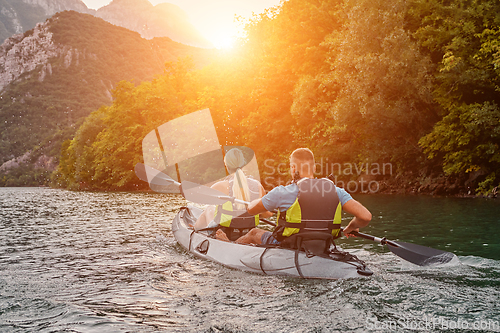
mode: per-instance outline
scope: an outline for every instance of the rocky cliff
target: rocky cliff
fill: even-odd
[[[56,13],[68,10],[91,14],[101,18],[115,25],[140,33],[143,38],[150,39],[157,37],[168,37],[175,41],[188,45],[209,48],[213,47],[211,43],[204,39],[189,21],[188,15],[176,5],[165,3],[154,6],[147,0],[114,0],[108,5],[96,11],[88,8],[81,0],[0,0],[0,42],[16,34],[22,33],[35,27],[37,23],[42,22]]]
[[[73,10],[84,13],[85,12],[90,12],[86,5],[80,0],[16,0],[21,1],[26,4],[34,6],[38,6],[44,10],[45,15],[50,16],[54,15],[55,13],[67,10]]]
[[[33,28],[37,23],[42,22],[56,13],[66,10],[74,10],[83,13],[93,13],[93,10],[89,10],[85,4],[80,0],[0,0],[0,42],[16,34],[22,33]]]
[[[47,72],[52,73],[52,69],[49,60],[61,54],[64,50],[54,45],[52,38],[53,34],[49,31],[47,23],[38,23],[30,35],[19,34],[7,39],[0,47],[0,91],[25,73],[30,73],[38,67],[42,69],[37,73],[39,81],[43,81]]]
[[[210,42],[203,38],[190,22],[188,17],[184,11],[176,5],[165,3],[154,6],[147,0],[113,0],[110,4],[97,10],[95,15],[111,23],[140,33],[143,38],[150,39],[156,37],[167,37],[184,44],[200,47],[213,47]]]

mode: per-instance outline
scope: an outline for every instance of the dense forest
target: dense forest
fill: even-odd
[[[311,147],[321,164],[352,165],[381,184],[380,190],[397,188],[401,191],[440,194],[487,194],[496,190],[500,180],[500,14],[500,3],[495,0],[411,0],[289,0],[245,22],[246,36],[236,48],[220,55],[218,59],[202,69],[195,69],[189,58],[166,64],[163,74],[138,86],[122,81],[113,92],[113,104],[99,108],[88,117],[72,139],[64,142],[59,167],[53,176],[53,185],[76,189],[136,189],[144,186],[134,175],[133,166],[142,160],[141,142],[145,134],[164,122],[197,110],[210,108],[221,144],[244,145],[254,149],[261,168],[261,176],[270,178],[269,186],[280,182],[279,173],[265,170],[276,170],[294,148],[301,146]],[[354,172],[336,169],[339,180],[359,180],[360,172]],[[391,174],[369,173],[370,166],[391,164]]]

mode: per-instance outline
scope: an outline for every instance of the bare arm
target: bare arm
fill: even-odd
[[[266,210],[265,212],[259,213],[262,218],[266,218],[270,217],[275,213],[270,212]],[[266,192],[262,185],[260,185],[260,197],[263,197],[266,193]]]
[[[254,215],[260,214],[263,213],[268,212],[266,208],[264,206],[262,202],[261,198],[254,200],[248,205],[247,210],[249,214]]]
[[[267,218],[272,216],[275,214],[272,212],[270,212],[266,210],[265,212],[261,213],[259,213],[259,216],[262,218]]]
[[[354,215],[354,217],[343,231],[344,235],[348,235],[351,231],[359,231],[359,229],[368,225],[372,219],[372,215],[369,210],[356,200],[353,199],[346,202],[342,208],[345,211],[350,214]]]

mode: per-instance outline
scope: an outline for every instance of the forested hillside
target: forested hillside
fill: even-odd
[[[246,26],[247,37],[239,46],[201,70],[194,70],[186,61],[171,65],[165,74],[135,87],[124,82],[114,92],[114,103],[94,112],[79,129],[73,140],[65,142],[58,172],[54,176],[54,184],[75,189],[133,189],[139,186],[132,167],[142,160],[140,142],[146,133],[163,122],[199,109],[210,107],[221,143],[249,146],[254,149],[267,185],[278,184],[285,176],[279,175],[279,164],[285,165],[288,154],[297,146],[308,146],[315,152],[325,175],[333,171],[341,181],[357,180],[366,175],[377,181],[380,190],[397,188],[401,191],[440,194],[492,193],[500,182],[500,111],[498,106],[500,95],[500,2],[493,0],[479,1],[453,0],[447,1],[425,0],[402,1],[364,0],[290,0],[249,21]],[[372,166],[391,164],[390,173],[371,173]],[[327,169],[332,162],[343,167],[339,170]]]
[[[2,89],[0,99],[0,165],[7,161],[21,156],[31,150],[31,154],[22,159],[32,167],[26,167],[31,170],[33,166],[51,169],[50,163],[57,163],[62,141],[72,137],[86,116],[103,105],[108,105],[112,103],[111,91],[120,80],[133,81],[136,85],[145,80],[151,80],[157,74],[163,73],[166,61],[176,61],[179,57],[192,56],[195,62],[200,65],[207,62],[208,51],[183,45],[166,38],[142,39],[139,34],[111,24],[87,14],[68,11],[57,14],[33,30],[27,32],[18,39],[9,40],[3,45],[0,60],[2,64]],[[44,178],[30,179],[26,175],[29,170],[9,172],[4,166],[0,176],[0,185],[7,186],[37,184],[45,182]],[[21,182],[16,175],[25,175]]]

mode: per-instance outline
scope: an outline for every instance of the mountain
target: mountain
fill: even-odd
[[[207,62],[210,50],[196,48],[175,42],[165,37],[148,40],[141,37],[138,33],[111,24],[89,14],[83,14],[72,11],[64,11],[55,15],[43,23],[37,24],[35,28],[20,35],[16,35],[6,40],[0,47],[0,166],[0,172],[10,166],[16,166],[21,160],[41,167],[54,168],[62,141],[71,137],[85,117],[101,106],[111,103],[111,91],[120,80],[132,80],[136,83],[153,79],[154,75],[163,73],[165,62],[176,61],[179,57],[192,56],[196,64],[201,65]]]
[[[34,28],[37,23],[42,22],[56,13],[66,10],[73,10],[78,12],[91,14],[101,18],[111,23],[140,33],[143,38],[150,39],[157,37],[168,37],[175,41],[188,45],[207,48],[213,48],[212,44],[205,39],[189,21],[187,14],[175,4],[164,3],[154,6],[147,0],[114,0],[108,5],[96,10],[90,9],[80,0],[0,0],[0,41]]]
[[[213,47],[213,45],[201,36],[195,27],[190,23],[187,15],[182,9],[175,5],[167,3],[164,3],[154,6],[147,0],[113,0],[110,4],[97,10],[95,15],[111,23],[140,33],[142,37],[149,39],[156,37],[161,37],[165,36],[184,44],[201,47]]]
[[[13,35],[22,33],[35,27],[36,24],[44,21],[58,12],[66,10],[74,10],[83,13],[90,13],[94,11],[88,9],[86,5],[80,0],[0,0],[0,41],[3,41]]]

